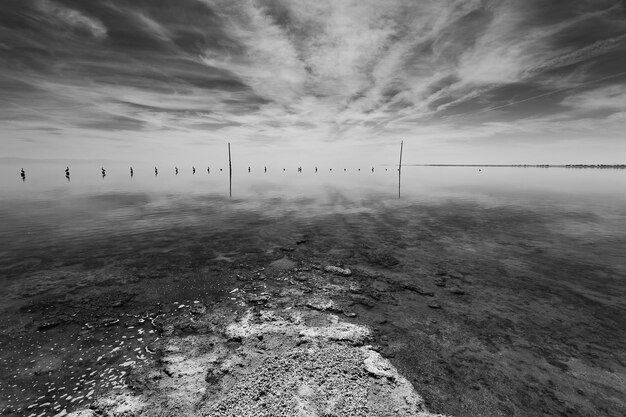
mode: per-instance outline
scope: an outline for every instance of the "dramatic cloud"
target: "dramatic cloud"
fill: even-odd
[[[1,140],[14,156],[37,153],[37,149],[60,156],[68,142],[78,158],[85,149],[115,155],[122,145],[134,156],[162,157],[175,150],[192,158],[198,146],[209,148],[226,140],[239,141],[251,150],[280,145],[282,149],[312,151],[324,144],[371,150],[372,156],[402,139],[415,145],[407,149],[420,149],[419,162],[442,161],[453,154],[455,161],[494,162],[512,149],[535,149],[517,157],[535,156],[541,147],[562,144],[559,155],[543,155],[552,162],[568,157],[563,152],[587,137],[594,146],[606,149],[606,162],[626,147],[620,140],[626,127],[626,7],[619,0],[318,0],[182,0],[174,2],[166,0],[6,0],[0,3],[0,42]],[[162,151],[148,150],[152,140]]]

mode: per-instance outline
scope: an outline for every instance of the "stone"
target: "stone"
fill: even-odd
[[[437,286],[441,287],[445,287],[446,285],[446,281],[444,277],[439,276],[434,278],[433,283]]]
[[[190,312],[195,315],[201,315],[206,313],[206,308],[203,304],[199,303],[194,303],[190,308]]]
[[[247,297],[247,301],[252,304],[258,304],[258,305],[267,303],[270,297],[266,295],[251,295]]]
[[[369,351],[365,351],[364,368],[368,373],[376,378],[388,378],[391,380],[395,379],[396,372],[394,372],[393,366],[378,353],[372,350],[367,350]]]
[[[68,414],[66,413],[65,415],[68,417],[97,417],[97,415],[93,410],[89,410],[88,409],[84,410],[78,410]],[[62,412],[57,415],[59,415],[63,416],[64,414],[60,414],[64,412],[62,410]]]
[[[326,266],[324,269],[325,272],[328,272],[333,273],[339,275],[348,276],[352,275],[352,271],[349,269],[344,269],[339,267],[333,266]]]
[[[334,311],[338,312],[340,310],[332,300],[326,298],[320,297],[313,297],[306,302],[306,306],[312,309],[320,311]]]
[[[410,291],[415,292],[421,295],[430,296],[434,296],[434,292],[427,290],[413,284],[406,284],[405,283],[404,288]]]
[[[351,298],[354,303],[356,303],[360,304],[369,308],[373,308],[375,305],[374,301],[367,297],[363,295],[352,295]]]
[[[428,307],[434,309],[439,309],[441,308],[441,304],[437,303],[439,302],[433,300],[428,303]]]
[[[464,295],[466,292],[462,289],[458,287],[455,286],[455,287],[450,288],[448,291],[453,294],[458,295]]]

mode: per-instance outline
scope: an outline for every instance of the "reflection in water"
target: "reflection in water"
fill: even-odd
[[[398,173],[398,198],[401,198],[401,176],[402,162],[403,142],[404,141],[401,141],[400,156],[399,160]]]
[[[229,171],[229,194],[232,199],[232,168],[231,151],[231,147],[229,142],[228,144],[228,151]]]
[[[401,198],[401,168],[398,168],[398,198]]]
[[[450,201],[463,201],[487,207],[509,206],[536,210],[542,207],[569,211],[586,210],[599,215],[614,208],[626,206],[626,196],[622,193],[626,183],[626,170],[588,170],[493,168],[480,172],[474,167],[416,167],[399,165],[397,178],[385,169],[330,171],[328,167],[320,166],[317,173],[304,167],[301,175],[285,175],[280,169],[273,171],[270,166],[264,175],[237,175],[230,161],[228,176],[228,190],[220,169],[212,175],[192,176],[192,172],[180,172],[177,182],[174,175],[158,176],[158,167],[138,164],[130,168],[134,172],[149,172],[153,168],[156,176],[140,175],[132,180],[128,177],[129,167],[125,164],[107,166],[106,181],[97,181],[90,164],[73,166],[70,185],[70,168],[66,167],[66,183],[62,183],[55,174],[59,167],[51,164],[32,165],[22,168],[29,173],[29,182],[9,181],[0,184],[3,205],[0,214],[0,235],[10,236],[31,230],[32,223],[56,225],[66,229],[58,231],[69,237],[74,231],[90,233],[129,227],[139,233],[146,228],[153,230],[177,224],[196,224],[196,214],[200,222],[212,222],[212,213],[202,217],[200,209],[214,207],[229,213],[249,211],[275,218],[291,213],[304,217],[335,213],[373,212],[391,205],[426,204]],[[0,166],[0,178],[15,178],[14,173],[21,170],[19,166]],[[140,203],[128,206],[127,200],[134,195],[144,196]],[[124,206],[117,207],[115,201],[124,201]],[[224,197],[233,199],[229,204],[224,204]],[[109,196],[104,205],[102,200],[99,196]],[[81,209],[76,214],[70,207]],[[171,212],[170,205],[179,205]],[[51,204],[59,199],[63,204]]]

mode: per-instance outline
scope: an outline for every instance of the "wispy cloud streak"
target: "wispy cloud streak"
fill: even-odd
[[[251,142],[343,142],[360,144],[394,141],[400,136],[422,140],[457,141],[466,132],[467,141],[488,143],[496,135],[535,142],[529,135],[542,135],[546,141],[558,140],[555,125],[562,129],[565,122],[578,129],[607,126],[602,132],[612,139],[626,109],[622,101],[626,67],[626,10],[622,2],[608,0],[530,1],[492,0],[399,0],[321,1],[295,0],[181,0],[175,4],[164,0],[88,2],[76,0],[29,0],[0,3],[0,88],[8,99],[0,108],[10,109],[10,133],[30,131],[35,114],[62,131],[77,130],[116,138],[125,129],[150,134],[180,133],[171,140],[202,135],[213,141],[225,136]]]

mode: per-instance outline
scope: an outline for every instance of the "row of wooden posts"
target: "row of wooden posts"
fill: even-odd
[[[403,141],[401,141],[400,154],[400,158],[398,168],[398,176],[399,182],[398,187],[399,195],[400,197],[400,177],[401,175],[402,161]],[[232,194],[232,166],[231,147],[229,142],[228,145],[228,152],[229,172],[231,179],[231,196]],[[65,176],[69,182],[70,176],[70,170],[68,165],[65,170]],[[23,167],[20,172],[21,179],[25,181],[26,175]],[[106,171],[104,167],[101,167],[101,172],[103,179],[106,175]],[[132,166],[130,168],[130,172],[131,178],[134,174],[134,170]],[[158,169],[156,166],[154,169],[155,175],[158,175]],[[178,167],[174,167],[176,176],[179,171]],[[196,168],[192,166],[192,171],[194,175],[196,171]],[[302,172],[302,167],[298,167],[298,172]],[[314,168],[316,173],[319,171],[317,166]],[[264,172],[267,172],[267,166],[264,167]],[[210,167],[207,167],[207,172],[210,173]],[[248,167],[248,172],[251,172],[251,167]],[[371,172],[374,172],[374,167],[371,167]],[[284,167],[282,171],[287,171]],[[331,167],[329,171],[334,171]],[[222,171],[221,167],[219,171]],[[344,171],[348,170],[344,168]],[[359,168],[358,171],[362,171]]]
[[[26,178],[26,173],[23,168],[20,173],[21,178]],[[134,170],[132,166],[130,168],[130,175],[134,177]],[[106,169],[102,168],[101,169],[102,176],[106,176]],[[302,173],[304,168],[298,167],[296,172]],[[179,168],[175,166],[174,171],[176,175],[179,173]],[[70,176],[70,172],[67,168],[64,176]],[[196,173],[196,169],[192,165],[192,173],[194,174]],[[155,167],[155,175],[158,175],[159,172],[157,167]],[[318,167],[314,167],[314,173],[319,171]],[[266,165],[263,169],[263,172],[267,173],[267,168]],[[252,172],[252,168],[248,166],[248,172]],[[371,166],[371,172],[375,172],[375,168]],[[207,167],[207,172],[210,173],[210,167]],[[220,167],[219,171],[221,172],[224,170]],[[283,168],[282,171],[286,172],[286,168]],[[334,171],[331,167],[328,171]],[[343,171],[348,171],[344,167]],[[386,167],[384,171],[389,171]],[[357,171],[361,171],[360,167]]]

